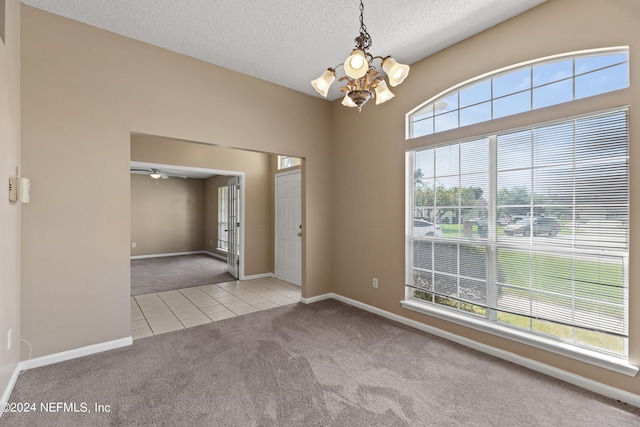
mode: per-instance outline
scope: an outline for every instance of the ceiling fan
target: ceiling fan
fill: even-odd
[[[158,169],[152,168],[131,168],[130,171],[131,174],[136,174],[149,175],[153,179],[167,179],[170,177],[177,177],[185,179],[188,177],[184,175],[175,174],[168,172],[162,171]]]

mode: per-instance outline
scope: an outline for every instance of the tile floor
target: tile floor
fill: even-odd
[[[168,291],[131,297],[131,333],[134,340],[145,337],[173,331],[216,321],[244,314],[299,302],[301,295],[301,288],[275,278],[261,278],[250,280],[221,283]]]

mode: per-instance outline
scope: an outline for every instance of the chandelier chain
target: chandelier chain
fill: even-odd
[[[369,49],[372,45],[372,41],[371,37],[367,31],[366,26],[364,23],[364,19],[363,15],[364,9],[363,1],[361,0],[360,3],[360,31],[359,35],[355,40],[356,44],[356,48],[365,51]]]

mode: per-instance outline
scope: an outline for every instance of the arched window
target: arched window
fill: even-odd
[[[406,293],[403,307],[631,376],[639,370],[629,363],[629,209],[630,203],[629,154],[630,150],[628,90],[602,100],[596,112],[570,106],[553,110],[558,117],[509,129],[510,120],[488,133],[466,132],[463,138],[407,149],[405,172],[406,191],[405,230]],[[553,56],[514,65],[465,81],[429,99],[406,115],[407,138],[414,138],[627,88],[629,84],[629,47],[615,47]]]
[[[602,49],[574,52],[535,60],[494,71],[459,84],[428,100],[415,108],[406,115],[406,139],[415,138],[549,106],[613,91],[629,87],[628,46]]]

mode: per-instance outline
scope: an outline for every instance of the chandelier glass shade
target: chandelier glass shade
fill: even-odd
[[[360,112],[363,105],[372,98],[376,98],[376,105],[382,104],[395,96],[390,90],[385,79],[373,65],[375,60],[380,59],[382,69],[386,74],[389,84],[394,87],[402,83],[408,75],[410,67],[399,63],[390,56],[383,57],[371,55],[368,51],[372,44],[372,40],[366,29],[363,18],[364,5],[360,0],[360,34],[355,39],[355,47],[342,65],[346,75],[338,79],[341,84],[340,90],[346,93],[341,105],[356,108]],[[336,79],[335,67],[328,69],[319,77],[310,83],[321,96],[326,97],[330,87]]]

